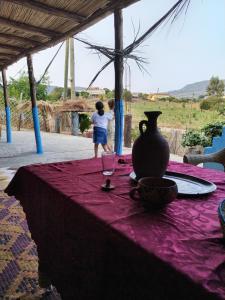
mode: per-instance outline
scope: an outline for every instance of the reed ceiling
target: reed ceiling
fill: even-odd
[[[33,53],[47,48],[53,46],[61,41],[82,31],[99,21],[113,12],[117,8],[123,8],[140,0],[63,0],[0,0],[0,69],[3,69],[25,56],[29,53]]]

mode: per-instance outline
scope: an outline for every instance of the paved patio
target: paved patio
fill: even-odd
[[[2,133],[2,137],[0,141],[0,168],[7,168],[16,169],[23,165],[27,165],[37,163],[47,163],[60,161],[75,160],[80,159],[89,158],[93,157],[93,146],[92,139],[83,137],[60,134],[41,132],[44,152],[42,155],[36,154],[36,149],[34,133],[33,131],[14,131],[12,134],[12,143],[7,145],[6,140],[6,135],[4,131]],[[171,155],[171,159],[177,161],[182,161],[181,157],[175,155]],[[131,148],[124,148],[123,152],[126,154],[131,153]],[[102,151],[101,147],[99,151]]]

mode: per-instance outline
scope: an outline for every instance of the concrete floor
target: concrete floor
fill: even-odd
[[[2,133],[2,137],[0,141],[0,168],[9,168],[16,169],[23,165],[27,165],[37,163],[47,163],[60,161],[73,160],[88,158],[93,157],[93,146],[92,139],[83,137],[60,134],[41,132],[44,153],[40,155],[36,153],[36,147],[34,133],[33,131],[16,131],[12,132],[12,144],[7,144],[6,139],[6,134],[4,130]],[[171,155],[171,160],[182,161],[182,157]],[[131,153],[131,148],[124,148],[124,154]],[[102,151],[101,147],[99,153]]]
[[[0,168],[5,167],[17,168],[21,166],[30,164],[39,163],[46,163],[58,161],[80,159],[88,158],[93,156],[93,149],[92,140],[87,138],[80,137],[76,137],[69,135],[41,132],[44,153],[40,155],[36,153],[36,147],[34,133],[33,131],[14,131],[12,134],[12,143],[7,145],[6,140],[5,133],[3,130],[2,138],[0,142]]]

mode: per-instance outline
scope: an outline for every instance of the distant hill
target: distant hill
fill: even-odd
[[[49,94],[56,88],[58,88],[58,86],[53,86],[49,85],[47,88],[47,93]],[[75,91],[78,92],[80,92],[86,90],[86,88],[85,87],[81,87],[77,86],[76,88],[75,86]]]
[[[202,81],[186,85],[182,88],[178,90],[170,91],[167,93],[178,98],[193,97],[199,97],[200,95],[204,95],[206,94],[206,90],[209,83],[209,80],[204,80],[206,81]],[[224,82],[225,84],[225,80],[223,80]]]

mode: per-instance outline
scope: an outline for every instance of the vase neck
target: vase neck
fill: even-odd
[[[159,111],[150,111],[148,112],[144,112],[144,113],[148,119],[148,130],[156,130],[157,128],[157,122],[158,116],[162,113]]]

